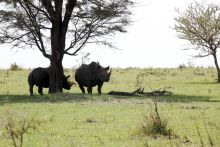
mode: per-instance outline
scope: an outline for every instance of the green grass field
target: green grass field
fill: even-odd
[[[24,136],[24,142],[23,146],[32,147],[42,147],[46,146],[57,147],[67,147],[71,146],[90,147],[104,146],[109,147],[120,147],[124,146],[133,147],[150,146],[154,147],[169,146],[210,146],[209,135],[213,143],[213,146],[220,146],[220,84],[216,83],[216,73],[214,68],[159,69],[138,69],[130,68],[126,69],[113,69],[110,83],[105,83],[102,90],[103,94],[98,96],[96,86],[93,90],[94,95],[83,95],[76,84],[70,91],[66,91],[62,94],[57,94],[51,95],[47,94],[48,89],[44,89],[45,95],[39,97],[36,86],[34,90],[35,96],[31,97],[29,95],[27,79],[30,70],[11,71],[4,70],[0,70],[0,147],[4,147],[13,146],[12,141],[6,132],[5,124],[6,118],[12,117],[26,119],[34,118],[37,122],[36,129],[31,129]],[[112,96],[106,95],[110,91],[123,91],[132,92],[140,86],[144,87],[146,92],[161,88],[168,87],[167,90],[171,91],[174,95],[158,97],[159,112],[163,119],[166,119],[169,128],[173,130],[175,136],[170,139],[165,136],[154,136],[140,135],[139,130],[144,121],[144,117],[149,115],[152,110],[152,101],[150,97],[134,97]],[[74,73],[70,70],[65,70],[65,74],[70,74],[72,81]]]

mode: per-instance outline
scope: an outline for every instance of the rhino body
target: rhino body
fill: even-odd
[[[75,79],[77,82],[83,94],[85,91],[84,87],[87,87],[87,92],[90,94],[92,94],[92,88],[97,85],[98,87],[98,93],[101,94],[101,89],[103,85],[104,82],[108,82],[110,79],[111,71],[109,72],[108,73],[109,67],[107,67],[105,68],[100,65],[98,64],[100,63],[92,62],[89,64],[83,64],[76,70],[75,75]]]
[[[39,68],[36,68],[29,74],[28,79],[29,89],[30,95],[33,95],[33,87],[35,84],[38,88],[38,93],[42,95],[43,95],[43,88],[48,88],[49,86],[49,72],[50,68],[49,67],[47,68],[37,67]],[[64,74],[63,77],[63,88],[67,90],[71,90],[70,89],[72,85],[67,79],[71,76],[67,76],[67,78]]]

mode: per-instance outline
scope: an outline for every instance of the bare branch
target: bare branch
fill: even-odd
[[[43,13],[50,22],[52,22],[52,20],[48,13],[47,12],[42,9],[44,8],[40,8],[35,5],[31,2],[30,1],[26,1],[30,6],[39,11]]]
[[[43,5],[47,11],[47,12],[49,15],[51,19],[49,19],[53,22],[55,19],[55,11],[53,7],[51,2],[53,1],[49,0],[41,0]]]
[[[74,0],[68,0],[67,4],[66,5],[66,11],[64,16],[63,23],[64,28],[66,28],[67,29],[69,22],[70,21],[73,10],[76,5],[76,2],[78,1]]]

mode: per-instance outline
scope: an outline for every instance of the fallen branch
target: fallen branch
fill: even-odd
[[[111,91],[107,94],[112,95],[127,96],[161,96],[174,94],[171,92],[166,90],[166,89],[165,87],[162,91],[161,87],[160,89],[149,92],[144,92],[144,88],[140,89],[142,88],[138,88],[138,89],[132,92],[128,92],[116,91]]]
[[[139,88],[138,89],[132,92],[128,92],[116,91],[111,91],[107,94],[112,95],[126,96],[141,96],[139,95],[143,94],[144,87],[143,89]]]
[[[162,91],[161,89],[160,87],[160,89],[152,91],[153,92],[143,92],[143,95],[146,96],[161,96],[174,94],[171,92],[166,90],[166,89],[165,87]]]

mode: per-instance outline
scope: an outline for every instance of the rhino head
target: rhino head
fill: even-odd
[[[104,82],[108,82],[110,80],[111,70],[109,72],[110,67],[109,66],[104,68],[105,67],[103,67],[99,65],[98,68],[97,73],[97,77],[96,78],[101,81]]]
[[[70,90],[72,85],[76,84],[73,82],[68,81],[68,77],[69,79],[70,75],[68,75],[67,78],[64,74],[63,81],[63,88],[67,90]]]

